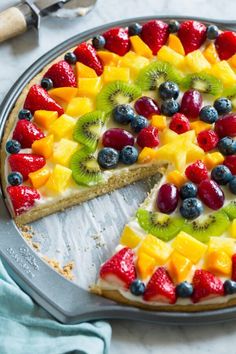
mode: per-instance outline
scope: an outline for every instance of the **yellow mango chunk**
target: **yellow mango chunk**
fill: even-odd
[[[176,251],[174,251],[171,256],[169,265],[168,269],[170,273],[172,280],[173,278],[176,283],[179,283],[186,280],[193,266],[192,262],[187,258]]]
[[[234,72],[230,66],[227,61],[224,60],[212,66],[209,72],[209,73],[213,75],[217,78],[221,80],[225,86],[230,86],[236,83],[236,76]]]
[[[44,167],[36,171],[29,174],[29,179],[34,188],[38,189],[39,188],[43,186],[47,181],[50,175],[50,170],[46,167]]]
[[[121,67],[127,67],[130,69],[131,73],[134,77],[137,76],[137,75],[141,69],[149,64],[149,60],[146,57],[138,55],[135,53],[131,51],[130,51],[122,57],[121,58],[118,64]]]
[[[183,67],[185,61],[184,56],[176,52],[176,51],[165,45],[161,47],[162,48],[158,51],[157,56],[158,60],[169,62],[172,66],[173,65],[178,68],[182,68],[182,65]]]
[[[186,55],[185,60],[188,67],[192,72],[200,72],[205,70],[210,69],[211,65],[210,64],[204,56],[200,50],[196,50]]]
[[[77,95],[78,91],[78,89],[73,87],[58,87],[60,88],[55,88],[48,91],[49,94],[56,102],[58,98],[68,103],[71,99]]]
[[[77,62],[76,65],[76,70],[77,82],[79,78],[96,78],[97,76],[96,71],[88,66],[84,65],[83,63]]]
[[[140,252],[138,256],[137,265],[138,273],[141,279],[143,280],[152,275],[154,271],[155,265],[156,267],[156,262],[154,258],[145,253]]]
[[[156,153],[157,152],[153,149],[148,147],[144,147],[140,153],[139,154],[138,159],[138,163],[143,164],[148,163],[155,159]]]
[[[219,152],[212,152],[214,153],[209,153],[205,154],[204,161],[205,164],[208,169],[210,170],[216,166],[223,163],[224,159],[224,156]]]
[[[196,264],[202,258],[205,253],[207,249],[207,246],[188,234],[182,231],[181,231],[172,242],[172,247],[181,254],[191,260],[192,263]]]
[[[51,134],[41,139],[34,141],[34,143],[32,145],[32,151],[37,154],[44,156],[46,159],[50,157],[52,154],[53,150],[54,136]]]
[[[94,106],[93,102],[90,98],[84,97],[74,97],[69,103],[67,107],[66,114],[72,117],[77,118],[81,116],[94,110]]]
[[[212,128],[212,124],[207,123],[199,120],[195,121],[190,123],[191,130],[192,128],[196,133],[197,136],[201,131],[206,130],[208,130]]]
[[[74,141],[67,139],[62,138],[59,142],[58,142],[54,144],[53,155],[52,159],[54,160],[52,161],[61,165],[68,166],[72,155],[73,155],[78,148],[78,143]]]
[[[76,122],[76,120],[68,115],[64,114],[51,124],[49,128],[49,132],[53,134],[58,138],[61,138],[67,136],[71,136],[73,132]]]
[[[34,112],[34,122],[42,127],[42,128],[47,129],[48,129],[51,124],[58,118],[58,112],[54,111],[38,110]]]
[[[236,238],[236,219],[234,219],[231,224],[230,227],[229,231],[231,236],[231,237]]]
[[[152,115],[151,121],[151,125],[157,128],[158,128],[159,131],[162,131],[167,127],[167,123],[166,116],[160,115]]]
[[[79,83],[78,96],[86,96],[93,97],[97,95],[100,91],[102,87],[102,82],[100,77],[96,78],[79,78]]]
[[[130,72],[129,68],[122,67],[106,66],[104,68],[103,75],[103,79],[105,83],[109,83],[110,82],[119,80],[123,81],[128,82],[130,78]]]
[[[66,167],[57,164],[54,168],[45,186],[46,186],[47,189],[54,193],[59,194],[63,192],[67,187],[69,183],[72,173],[72,171]]]
[[[130,37],[131,46],[135,53],[137,53],[137,54],[148,58],[152,58],[152,52],[151,50],[145,42],[137,35]]]
[[[209,254],[208,255],[206,261],[206,266],[207,270],[208,270],[216,275],[221,275],[226,276],[230,278],[231,276],[232,267],[232,263],[231,259],[228,254],[223,251],[216,251]]]
[[[167,180],[168,182],[173,184],[178,187],[180,187],[187,181],[185,175],[177,170],[172,170],[174,171],[169,172],[167,176]]]
[[[206,48],[203,52],[203,54],[209,63],[213,65],[214,64],[215,64],[220,61],[219,57],[216,50],[215,46],[213,42],[211,42]]]
[[[121,244],[131,248],[135,248],[139,244],[142,239],[139,235],[138,235],[127,225],[126,225],[123,231],[121,236],[120,241]]]
[[[234,54],[230,59],[229,57],[228,62],[233,69],[236,69],[236,54]]]
[[[118,55],[114,53],[112,53],[108,51],[98,51],[97,54],[98,56],[101,60],[104,66],[106,65],[113,66],[117,66],[118,63],[121,57]]]
[[[235,240],[231,238],[221,237],[210,237],[210,238],[208,246],[208,253],[211,253],[215,251],[223,251],[229,255],[230,257],[232,256],[234,252]]]
[[[156,265],[163,265],[168,259],[173,251],[171,246],[167,243],[166,243],[161,240],[150,234],[146,236],[146,237],[141,244],[141,245],[138,251],[138,254],[145,253],[149,255],[151,257],[155,259],[156,263]]]
[[[176,35],[172,34],[170,34],[168,40],[168,47],[169,47],[176,52],[184,56],[185,54],[184,48],[180,40]]]

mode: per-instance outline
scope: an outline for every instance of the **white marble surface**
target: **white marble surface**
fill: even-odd
[[[100,0],[96,9],[86,17],[74,20],[63,21],[56,19],[44,20],[38,38],[33,31],[0,46],[0,102],[7,91],[28,66],[44,53],[62,41],[77,33],[95,26],[126,17],[160,14],[165,15],[172,14],[189,16],[194,15],[210,17],[233,18],[236,11],[236,2],[231,0],[225,0],[223,5],[221,0],[178,0]],[[113,334],[110,354],[126,354],[132,351],[136,354],[156,353],[167,354],[174,354],[180,352],[184,354],[190,354],[210,353],[214,354],[235,353],[236,341],[236,323],[225,324],[203,327],[181,327],[159,326],[151,324],[126,321],[111,321]],[[0,10],[15,3],[14,1],[0,0]]]

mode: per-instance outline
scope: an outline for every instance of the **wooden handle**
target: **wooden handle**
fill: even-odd
[[[19,9],[15,7],[12,7],[0,13],[0,42],[2,42],[6,40],[16,36],[26,31],[27,27],[26,21],[24,16],[23,14]]]

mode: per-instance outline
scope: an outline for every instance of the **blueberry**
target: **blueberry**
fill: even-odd
[[[6,150],[9,154],[13,154],[18,153],[21,149],[21,145],[18,141],[14,140],[9,140],[8,142],[7,140],[6,146]]]
[[[123,105],[117,105],[114,109],[112,113],[113,119],[117,122],[121,124],[128,124],[132,121],[135,116],[135,113],[133,109],[130,105],[126,104],[121,104]]]
[[[197,195],[197,186],[194,184],[190,182],[186,182],[180,189],[180,195],[181,199],[192,198],[196,197]]]
[[[104,147],[106,148],[101,149],[98,154],[98,162],[101,167],[105,169],[107,169],[112,168],[117,166],[119,159],[119,153],[118,151],[114,149],[109,147]]]
[[[236,195],[236,176],[232,176],[234,177],[230,180],[229,184],[229,188],[232,193]]]
[[[142,295],[144,294],[145,290],[145,285],[141,280],[137,279],[133,281],[130,286],[130,290],[132,294],[137,296]]]
[[[224,291],[225,295],[229,295],[234,294],[236,293],[236,282],[232,280],[225,280],[224,285],[223,283],[224,287]]]
[[[224,155],[232,155],[236,153],[236,142],[233,138],[229,137],[224,137],[218,142],[217,146],[220,152]]]
[[[187,219],[194,219],[198,217],[203,212],[203,208],[202,204],[200,200],[196,198],[188,198],[184,199],[182,204],[180,208],[180,212],[183,217]]]
[[[138,150],[133,146],[126,145],[121,151],[120,154],[120,161],[125,164],[128,165],[134,164],[137,161],[138,157]]]
[[[96,36],[92,39],[92,43],[95,49],[99,50],[100,49],[104,48],[106,42],[104,37],[102,35],[98,35]]]
[[[232,104],[230,100],[227,98],[220,98],[214,101],[214,107],[217,111],[219,115],[227,114],[227,113],[231,112],[232,108]]]
[[[178,112],[180,108],[180,106],[178,102],[172,99],[167,99],[169,100],[164,101],[161,106],[161,110],[162,114],[167,116],[171,116]]]
[[[176,292],[177,296],[182,298],[186,298],[190,297],[193,293],[193,288],[192,284],[188,283],[190,282],[185,281],[181,283],[179,283],[176,287]]]
[[[128,28],[128,32],[129,36],[139,35],[141,33],[142,27],[139,23],[132,23]]]
[[[201,109],[199,114],[200,116],[200,120],[204,121],[204,122],[212,124],[213,123],[218,119],[218,113],[216,109],[212,106],[209,105],[205,106]]]
[[[18,114],[18,119],[22,120],[25,119],[29,121],[32,119],[32,114],[29,110],[25,109],[21,109]]]
[[[167,81],[163,83],[159,86],[159,95],[161,99],[165,100],[173,98],[173,99],[177,99],[179,95],[179,89],[178,85],[174,82],[171,81]]]
[[[76,64],[77,60],[77,57],[76,56],[73,52],[69,52],[65,54],[64,59],[66,62],[72,65]]]
[[[21,174],[22,173],[17,172],[13,172],[8,175],[8,183],[13,186],[17,186],[21,184],[22,184],[23,180],[23,178]]]
[[[174,20],[173,20],[169,22],[169,31],[170,33],[174,33],[178,32],[178,31],[180,27],[180,25],[178,21]]]
[[[140,115],[136,115],[131,121],[131,127],[134,131],[135,132],[137,133],[141,131],[142,129],[147,127],[149,123],[148,122],[147,118],[144,118],[146,117]]]
[[[213,40],[217,38],[219,34],[219,30],[217,26],[215,25],[209,25],[207,29],[207,38],[211,40]]]
[[[41,85],[44,89],[48,91],[49,90],[53,88],[53,81],[49,78],[43,78],[41,81]]]
[[[211,178],[219,184],[222,185],[226,185],[232,178],[232,174],[228,167],[224,165],[217,165],[211,172]]]

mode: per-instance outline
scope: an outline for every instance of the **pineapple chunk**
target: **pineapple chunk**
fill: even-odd
[[[66,136],[72,136],[72,135],[76,122],[77,121],[73,118],[65,114],[61,115],[56,121],[51,124],[49,128],[49,132],[55,135],[59,139]]]
[[[69,103],[67,107],[66,114],[72,117],[78,118],[79,117],[85,114],[90,112],[94,109],[94,105],[92,100],[90,98],[84,97],[74,97]]]
[[[55,88],[48,91],[49,94],[56,102],[58,98],[66,102],[67,103],[73,98],[77,95],[78,91],[78,89],[73,87],[58,87],[60,88]]]
[[[48,158],[52,155],[53,150],[54,136],[51,134],[41,139],[37,140],[36,139],[32,145],[32,151],[35,153],[43,156],[47,159]]]
[[[86,96],[93,97],[97,95],[100,91],[102,87],[102,82],[100,77],[96,78],[79,78],[79,83],[78,96]]]
[[[144,147],[140,153],[139,154],[138,159],[138,163],[142,164],[151,162],[151,161],[155,159],[156,153],[157,152],[153,149],[148,147]]]
[[[178,53],[169,47],[164,45],[161,48],[158,52],[157,56],[158,60],[169,62],[169,63],[178,68],[182,68],[184,64],[185,61],[184,56]]]
[[[62,138],[59,142],[58,142],[54,144],[53,158],[53,162],[57,163],[61,165],[68,166],[72,155],[73,155],[78,148],[78,143],[74,141]]]
[[[212,67],[209,72],[211,74],[220,79],[225,86],[229,86],[235,84],[236,80],[236,76],[234,72],[230,66],[227,61],[223,60],[216,64],[212,66]]]
[[[231,237],[236,238],[236,219],[234,219],[231,224],[230,226],[230,230],[229,230]]]
[[[136,54],[143,56],[147,58],[152,58],[152,52],[148,45],[137,35],[133,36],[132,36],[129,38],[131,43],[132,48]]]
[[[216,251],[209,254],[208,255],[206,261],[206,268],[211,272],[217,275],[221,275],[226,276],[230,278],[231,276],[232,267],[232,263],[231,259],[227,253],[223,251]]]
[[[206,130],[208,130],[212,128],[212,124],[211,124],[198,120],[199,121],[195,121],[190,124],[191,130],[192,128],[195,132],[197,136],[201,131]]]
[[[146,279],[146,278],[151,276],[154,271],[155,265],[156,267],[156,262],[154,258],[145,253],[141,252],[138,257],[137,263],[137,267],[139,275],[142,280]]]
[[[169,270],[171,276],[177,284],[178,283],[179,283],[186,280],[193,266],[192,262],[187,258],[176,251],[174,251],[170,257]]]
[[[185,54],[185,52],[182,44],[180,40],[176,35],[172,34],[170,34],[168,40],[168,47],[170,48],[176,52],[184,56]]]
[[[182,231],[181,231],[172,242],[172,247],[181,254],[191,260],[192,263],[196,264],[202,258],[205,253],[207,249],[207,246],[188,234]]]
[[[47,181],[50,175],[50,170],[46,167],[44,167],[36,171],[29,174],[29,179],[34,188],[38,189],[39,188],[43,186]]]
[[[220,61],[220,60],[217,53],[215,46],[213,42],[211,42],[206,48],[203,52],[203,54],[209,63],[213,65],[214,64],[215,64]]]
[[[57,194],[61,194],[67,187],[69,183],[72,173],[72,171],[66,167],[57,164],[54,168],[45,186],[49,190],[53,193]]]
[[[204,162],[207,168],[210,170],[216,166],[223,163],[224,159],[224,156],[219,152],[214,152],[212,153],[207,153],[204,158]]]
[[[172,170],[174,171],[169,172],[167,176],[167,181],[174,184],[175,186],[180,187],[187,181],[185,175],[177,170]]]
[[[122,57],[119,62],[119,66],[122,67],[128,67],[133,75],[135,78],[141,69],[149,64],[149,60],[145,57],[138,55],[135,53],[131,51],[130,51]]]
[[[131,248],[135,248],[140,242],[142,240],[140,236],[135,233],[130,227],[126,225],[121,236],[120,241],[121,244]]]
[[[113,66],[117,66],[118,63],[121,57],[118,55],[114,53],[112,53],[108,51],[98,51],[97,54],[98,56],[101,60],[104,66],[106,65]]]
[[[130,72],[129,68],[122,67],[106,66],[104,68],[103,75],[103,79],[105,83],[109,83],[110,82],[119,80],[123,81],[128,82],[130,78]]]
[[[79,78],[96,78],[97,76],[96,71],[88,66],[84,65],[83,63],[77,62],[76,64],[76,68],[77,80],[77,82]]]
[[[231,238],[221,237],[210,237],[210,240],[208,246],[208,253],[211,253],[217,251],[223,251],[229,255],[230,257],[232,256],[234,252],[235,240]]]
[[[172,248],[169,244],[162,241],[154,236],[150,234],[145,237],[145,238],[141,244],[141,245],[138,251],[138,254],[145,253],[149,255],[151,257],[155,259],[156,263],[156,265],[163,265],[167,261],[170,256],[172,252]]]
[[[34,112],[34,122],[41,126],[42,128],[47,129],[48,129],[51,124],[58,118],[58,112],[54,111],[38,110]]]
[[[152,115],[151,124],[153,126],[157,128],[158,128],[159,131],[163,131],[167,126],[167,123],[166,116],[160,115]]]
[[[206,59],[200,50],[195,50],[187,55],[185,58],[186,63],[191,72],[200,72],[209,69],[211,66],[209,62]]]

